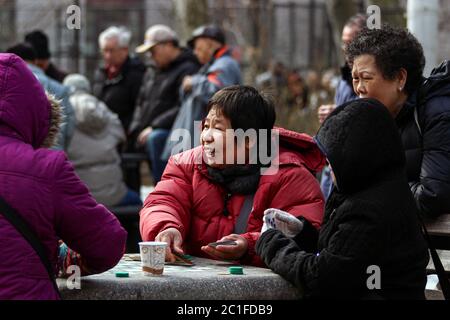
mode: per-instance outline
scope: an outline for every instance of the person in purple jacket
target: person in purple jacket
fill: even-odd
[[[0,54],[0,197],[14,209],[29,225],[43,245],[56,274],[59,250],[59,244],[61,240],[82,259],[82,272],[95,273],[104,272],[117,264],[124,252],[127,234],[113,214],[97,203],[75,173],[74,169],[63,152],[49,149],[57,136],[60,119],[59,106],[54,100],[52,104],[39,82],[29,69],[24,61],[14,54]],[[44,266],[36,252],[17,230],[0,211],[0,300],[11,299],[25,299],[52,300],[60,298]]]

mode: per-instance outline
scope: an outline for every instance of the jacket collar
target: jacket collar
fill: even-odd
[[[395,119],[395,120],[397,124],[401,123],[407,119],[413,114],[415,106],[417,105],[418,100],[417,96],[417,92],[413,92],[413,93],[409,95],[407,100],[404,105]]]

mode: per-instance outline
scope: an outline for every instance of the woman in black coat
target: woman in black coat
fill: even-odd
[[[353,86],[355,92],[361,98],[375,98],[385,105],[395,120],[401,135],[406,157],[406,164],[408,181],[419,211],[423,216],[432,217],[450,212],[450,63],[446,62],[434,70],[428,79],[424,79],[422,75],[425,61],[422,47],[416,38],[405,29],[386,25],[379,29],[363,29],[357,36],[346,48],[346,59],[352,68]]]
[[[289,238],[276,229],[270,229],[262,233],[256,247],[257,252],[268,266],[294,284],[304,290],[306,297],[320,297],[362,299],[423,299],[426,281],[425,269],[429,259],[426,244],[420,230],[416,207],[405,175],[405,157],[396,125],[384,105],[373,99],[361,99],[344,105],[332,113],[319,130],[316,141],[327,157],[334,174],[334,189],[326,205],[324,220],[320,232],[316,251],[304,249],[310,246],[307,230],[303,230],[294,238]]]

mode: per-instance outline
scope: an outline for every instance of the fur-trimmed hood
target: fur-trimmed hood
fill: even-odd
[[[401,172],[405,164],[405,156],[398,130],[392,117],[385,106],[375,99],[359,99],[345,104],[333,111],[320,128],[315,139],[319,147],[328,159],[336,178],[338,190],[342,193],[351,193],[364,189],[394,172]]]
[[[53,145],[56,138],[61,120],[61,114],[59,102],[51,96],[46,95],[45,91],[40,83],[23,60],[14,54],[6,54],[0,53],[0,135],[10,136],[31,145],[36,149],[40,147],[49,147]]]

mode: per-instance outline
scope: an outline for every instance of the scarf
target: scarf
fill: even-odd
[[[260,178],[260,165],[237,165],[222,169],[218,169],[207,166],[208,174],[210,180],[219,184],[225,188],[229,194],[238,194],[247,195],[255,193],[258,187]]]

